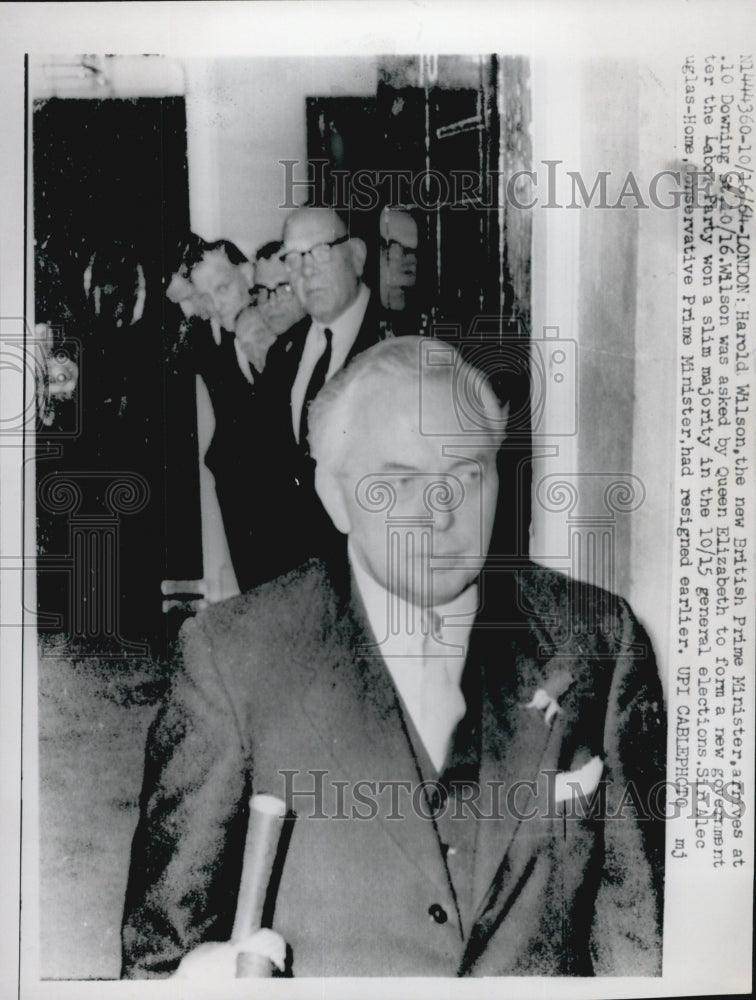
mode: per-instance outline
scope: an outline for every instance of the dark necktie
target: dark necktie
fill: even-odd
[[[300,417],[299,436],[299,444],[309,455],[309,445],[307,440],[308,428],[308,411],[309,405],[314,399],[325,383],[331,359],[332,349],[332,331],[328,328],[324,328],[326,345],[313,371],[305,393]]]

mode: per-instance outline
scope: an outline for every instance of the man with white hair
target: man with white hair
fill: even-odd
[[[209,243],[192,233],[183,243],[176,268],[166,289],[166,297],[180,306],[185,318],[174,350],[179,364],[200,375],[207,389],[213,412],[214,423],[212,438],[204,457],[205,464],[212,474],[230,556],[239,589],[247,590],[261,581],[257,573],[257,552],[264,544],[264,533],[250,515],[247,490],[240,490],[240,484],[249,478],[255,441],[260,437],[261,420],[257,398],[260,377],[268,349],[276,337],[266,327],[248,292],[255,269],[233,242],[224,239]]]
[[[170,696],[150,731],[141,816],[134,842],[124,924],[124,976],[167,976],[188,953],[181,971],[209,964],[232,975],[238,946],[229,941],[240,874],[249,791],[276,794],[297,814],[265,905],[274,929],[290,948],[290,972],[296,976],[659,975],[663,838],[658,791],[664,780],[665,730],[659,683],[648,642],[623,600],[524,561],[516,567],[486,562],[497,497],[496,458],[508,417],[482,375],[464,363],[452,347],[427,338],[407,337],[384,342],[363,353],[326,385],[311,409],[310,433],[319,497],[347,543],[342,559],[313,560],[253,592],[209,608],[183,628],[181,661]]]
[[[201,247],[196,261],[191,268],[191,281],[197,292],[209,302],[211,315],[226,331],[234,332],[237,316],[252,303],[249,291],[254,279],[254,267],[231,240],[221,239]]]

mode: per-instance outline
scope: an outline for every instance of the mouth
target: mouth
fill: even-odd
[[[431,558],[434,563],[443,563],[437,568],[447,570],[465,570],[472,569],[478,566],[482,560],[481,557],[470,556],[469,553],[465,554],[461,552],[445,553],[438,553],[434,552]]]
[[[446,562],[453,560],[463,562],[467,565],[471,563],[471,557],[467,554],[458,551],[452,552],[441,552],[434,550],[427,554],[420,552],[415,552],[414,559],[417,562],[423,562],[427,561],[431,563]]]

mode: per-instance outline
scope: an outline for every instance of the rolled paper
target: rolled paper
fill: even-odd
[[[242,952],[238,953],[237,957],[236,972],[236,978],[268,978],[272,977],[273,967],[272,961],[266,956],[251,952]]]
[[[231,938],[232,943],[240,942],[259,929],[268,888],[278,848],[281,830],[286,813],[286,804],[277,797],[265,794],[256,794],[250,798],[250,812],[245,845],[242,874]],[[267,957],[241,951],[237,957],[237,978],[271,976],[272,964]]]

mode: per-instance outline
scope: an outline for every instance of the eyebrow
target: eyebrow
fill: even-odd
[[[430,471],[428,469],[393,461],[384,463],[381,468],[381,472],[406,473],[414,473],[422,475],[437,475],[454,474],[456,470],[460,470],[467,466],[472,462],[477,462],[484,463],[489,450],[489,449],[475,455],[471,455],[470,458],[458,459],[452,466],[445,470],[437,469]]]
[[[308,247],[303,250],[294,247],[284,241],[279,254],[279,258],[289,252],[300,253],[307,253],[316,246],[344,239],[344,237],[348,237],[348,233],[334,234],[328,234],[328,233],[317,236],[312,236],[308,243]],[[298,240],[297,242],[304,242],[304,240]]]
[[[387,462],[383,464],[381,471],[392,472],[407,472],[409,473],[422,471],[417,466],[409,465],[397,462]]]
[[[483,448],[476,452],[472,453],[467,457],[461,458],[455,463],[454,467],[472,462],[476,462],[485,463],[493,454],[494,458],[499,448],[493,446],[484,448]]]

